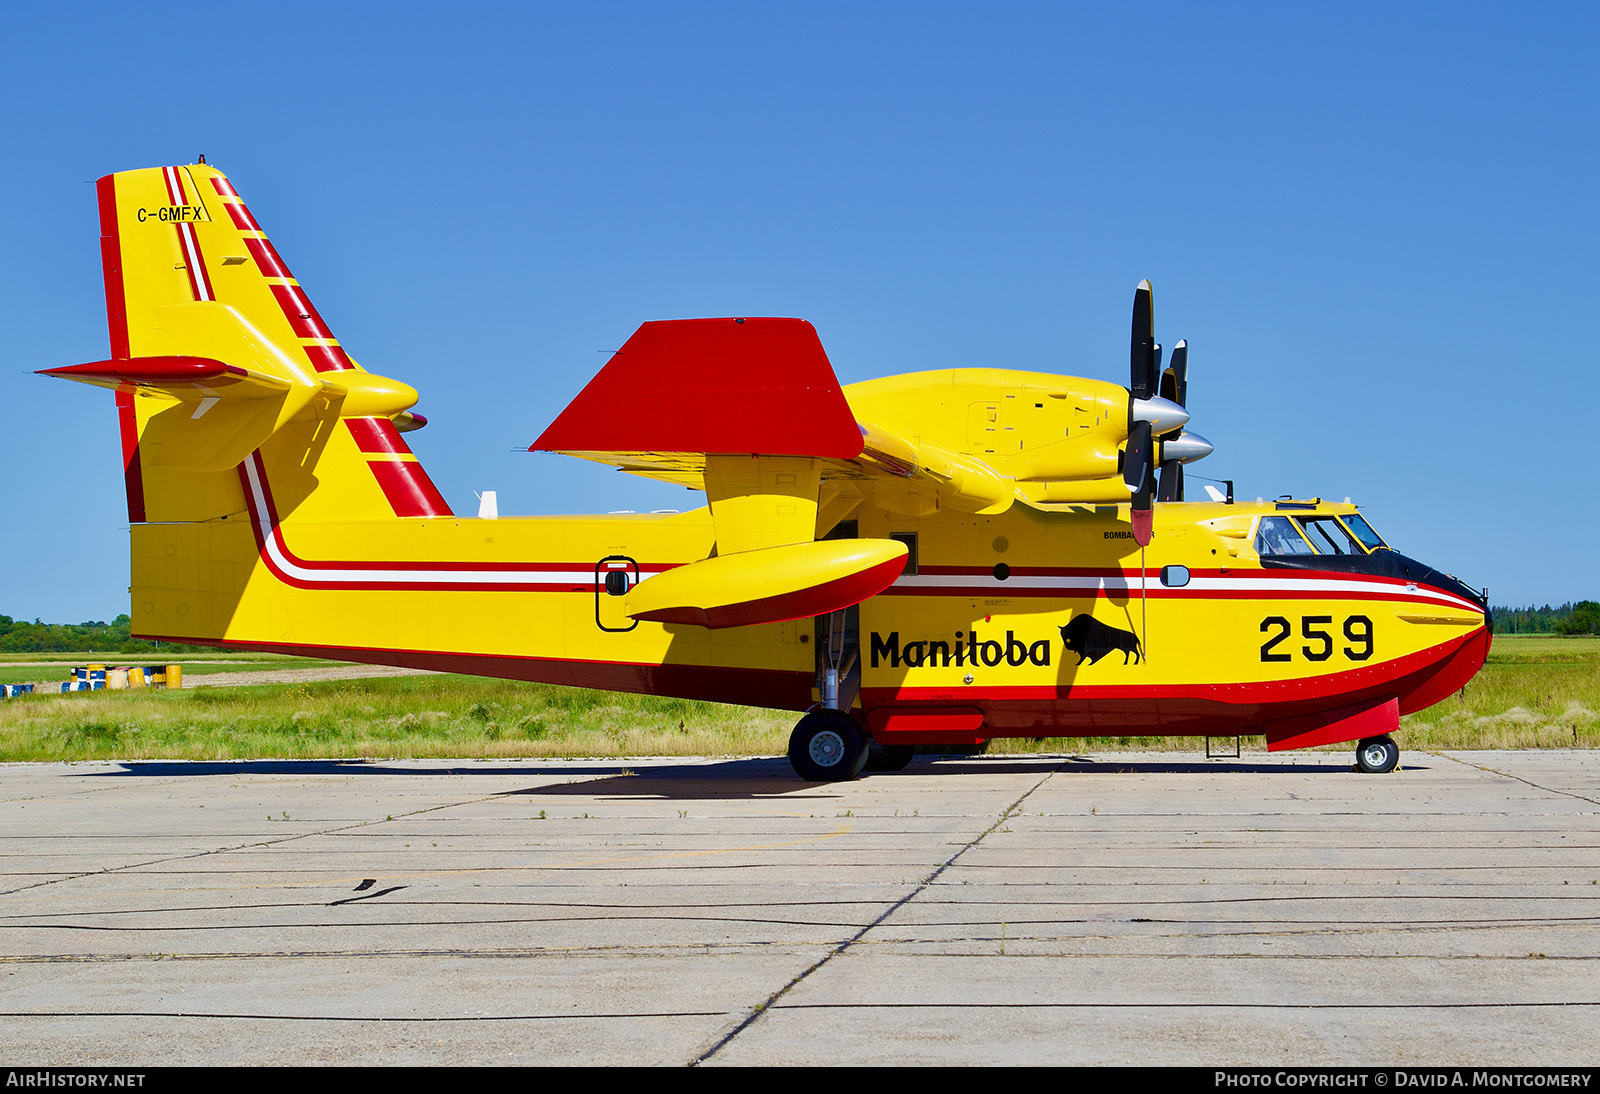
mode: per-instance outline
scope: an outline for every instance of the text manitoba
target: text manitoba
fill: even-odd
[[[870,662],[873,668],[885,663],[892,667],[997,666],[1003,662],[1014,667],[1030,664],[1043,667],[1050,664],[1051,641],[1046,639],[1029,644],[1015,638],[1014,631],[1005,631],[1005,641],[981,639],[974,628],[969,634],[958,630],[952,640],[923,640],[901,643],[898,630],[885,637],[873,631],[871,635]]]

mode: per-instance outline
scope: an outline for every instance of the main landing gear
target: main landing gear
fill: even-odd
[[[872,741],[869,746],[866,770],[877,772],[889,772],[902,770],[911,762],[916,750],[914,745],[879,745]]]
[[[1387,735],[1360,740],[1356,752],[1356,770],[1366,773],[1386,773],[1394,770],[1398,763],[1400,752],[1398,745]]]
[[[819,708],[805,715],[796,726],[790,737],[788,753],[792,767],[800,778],[811,782],[846,781],[856,778],[868,762],[868,739],[848,714],[836,709]]]

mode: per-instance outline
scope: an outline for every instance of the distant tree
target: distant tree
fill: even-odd
[[[17,622],[8,616],[0,615],[0,652],[106,652],[115,651],[131,653],[156,652],[156,643],[131,638],[131,617],[122,613],[109,624],[103,621],[89,621],[78,624],[47,624],[38,619],[32,622]],[[180,651],[201,648],[164,643],[159,646],[160,651]]]
[[[1547,604],[1541,607],[1530,605],[1524,607],[1492,606],[1495,634],[1554,634],[1558,624],[1574,610],[1574,605],[1569,602],[1556,607]]]
[[[1564,635],[1595,634],[1600,633],[1600,603],[1593,601],[1580,601],[1574,606],[1569,614],[1557,624],[1556,631]]]

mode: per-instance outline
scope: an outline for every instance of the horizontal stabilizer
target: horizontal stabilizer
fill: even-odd
[[[78,381],[116,390],[134,390],[157,399],[156,405],[164,407],[149,420],[142,442],[145,466],[217,471],[234,467],[304,406],[322,385],[291,375],[235,365],[204,356],[164,355],[103,361],[43,370],[39,374]]]
[[[859,539],[810,542],[721,555],[662,572],[641,582],[628,593],[624,611],[633,619],[697,625],[713,629],[778,622],[821,615],[859,603],[888,587],[903,571],[907,554],[906,545],[894,540]]]
[[[529,449],[577,454],[642,453],[761,454],[850,459],[862,452],[861,434],[814,328],[804,320],[781,318],[664,320],[643,324]]]
[[[84,382],[115,389],[125,384],[158,389],[185,388],[196,390],[242,384],[259,389],[261,396],[288,391],[291,385],[287,381],[204,357],[182,356],[163,356],[93,362],[39,371],[39,374]]]

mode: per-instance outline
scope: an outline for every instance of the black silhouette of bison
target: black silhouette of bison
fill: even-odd
[[[1079,614],[1059,629],[1066,649],[1079,655],[1079,665],[1086,659],[1092,664],[1114,650],[1124,652],[1124,664],[1128,664],[1130,654],[1138,661],[1142,660],[1142,652],[1137,635],[1105,624],[1086,614]]]

